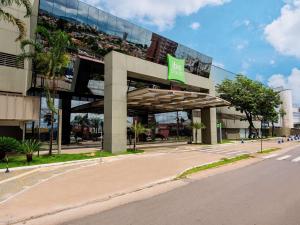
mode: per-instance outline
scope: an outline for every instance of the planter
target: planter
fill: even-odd
[[[0,151],[0,161],[3,161],[4,160],[6,156],[6,152],[2,151]]]
[[[27,162],[31,162],[33,157],[33,154],[26,154],[26,156]]]

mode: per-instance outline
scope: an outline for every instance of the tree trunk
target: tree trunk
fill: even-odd
[[[53,144],[54,134],[54,112],[51,112],[51,122],[50,133],[49,148],[49,155],[52,155]]]
[[[274,137],[275,130],[275,126],[273,121],[272,123],[272,137]]]
[[[251,114],[246,112],[245,112],[247,120],[248,120],[249,124],[249,133],[248,138],[250,139],[252,138],[253,130],[255,130],[255,127],[253,123],[253,119]]]
[[[55,113],[52,108],[51,110],[50,108],[51,112],[51,125],[49,146],[49,155],[52,155],[53,146],[54,132],[54,117]],[[53,106],[55,109],[55,98],[56,90],[55,83],[55,79],[53,79],[52,82],[52,100]],[[50,93],[50,98],[51,96],[51,91]]]
[[[32,162],[33,156],[33,155],[31,152],[30,154],[26,154],[27,163],[28,162]]]
[[[198,134],[197,136],[198,132],[198,129],[196,129],[195,136],[195,140],[197,141],[195,141],[197,145],[198,141],[197,143],[198,139]]]

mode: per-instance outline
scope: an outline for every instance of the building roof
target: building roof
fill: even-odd
[[[138,89],[128,92],[127,97],[127,107],[129,110],[146,111],[152,113],[158,113],[180,111],[216,107],[228,106],[231,104],[229,102],[222,99],[205,93],[185,91],[168,90],[160,89],[144,88],[142,89]],[[72,108],[72,113],[103,113],[104,105],[104,100],[99,100],[86,104],[82,105]]]

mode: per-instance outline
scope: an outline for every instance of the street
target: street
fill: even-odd
[[[188,180],[189,184],[166,193],[144,200],[132,203],[122,206],[100,213],[65,223],[63,225],[90,225],[94,224],[119,225],[202,225],[300,225],[300,181],[299,177],[300,171],[300,147],[282,155],[272,154],[267,156],[265,160],[240,169],[209,177],[198,181],[192,177]]]

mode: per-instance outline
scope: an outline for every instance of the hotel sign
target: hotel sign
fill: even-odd
[[[185,83],[185,73],[184,69],[185,65],[185,60],[181,59],[178,59],[168,54],[167,56],[168,64],[168,80],[173,80],[178,81],[184,83]]]

